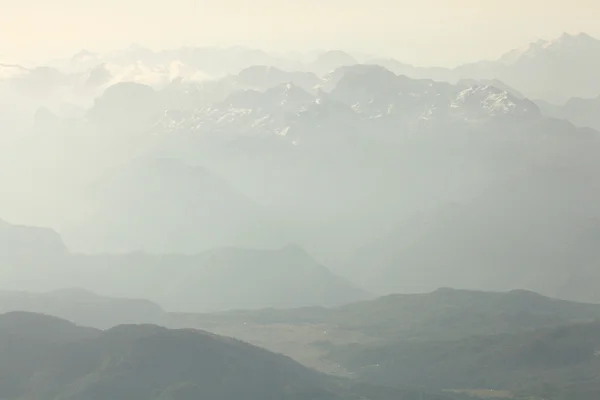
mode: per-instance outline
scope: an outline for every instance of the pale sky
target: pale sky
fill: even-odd
[[[341,49],[397,58],[402,61],[422,65],[453,66],[464,62],[496,58],[505,52],[540,38],[552,39],[564,32],[574,33],[585,32],[600,39],[600,0],[309,0],[21,0],[0,0],[0,61],[49,58],[69,55],[83,48],[93,51],[106,51],[124,48],[135,42],[156,50],[183,45],[241,45],[275,51],[286,50]]]

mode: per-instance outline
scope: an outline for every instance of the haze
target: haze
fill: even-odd
[[[359,1],[355,0],[292,1],[288,0],[224,0],[220,1],[192,0],[153,1],[133,0],[122,1],[62,0],[53,1],[37,0],[10,1],[2,0],[0,4],[0,61],[42,61],[58,55],[66,56],[84,48],[93,51],[105,51],[123,48],[135,42],[157,50],[184,45],[222,46],[241,45],[275,51],[326,49],[339,49],[396,58],[404,62],[426,66],[454,66],[465,62],[497,58],[504,52],[540,38],[550,39],[564,32],[577,33],[584,31],[594,36],[600,36],[600,3],[594,0],[425,0],[420,1],[388,0]]]
[[[168,1],[0,1],[0,399],[5,400],[357,400],[600,400],[600,49],[599,6],[591,1],[345,1]]]

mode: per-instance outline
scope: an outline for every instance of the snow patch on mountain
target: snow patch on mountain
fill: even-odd
[[[452,108],[457,108],[464,104],[470,105],[478,103],[482,109],[490,113],[490,115],[501,115],[508,114],[515,111],[516,103],[510,99],[508,92],[495,89],[488,86],[478,86],[476,87],[470,87],[460,92],[457,97],[456,101],[452,103]]]
[[[507,116],[540,115],[537,106],[528,100],[519,98],[506,90],[488,84],[456,85],[428,80],[417,80],[397,75],[379,66],[358,65],[350,67],[342,67],[323,78],[321,88],[327,87],[327,91],[319,90],[319,95],[315,96],[291,83],[286,83],[260,90],[236,90],[223,101],[188,112],[167,112],[160,124],[165,131],[177,131],[198,132],[204,135],[268,135],[284,137],[291,143],[305,142],[303,135],[315,135],[319,132],[342,132],[349,128],[368,131],[370,124],[383,124],[389,134],[415,129],[421,122],[434,123],[484,121],[494,118]]]

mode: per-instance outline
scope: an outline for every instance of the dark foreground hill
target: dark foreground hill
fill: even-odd
[[[590,400],[600,398],[600,322],[594,322],[540,330],[528,333],[482,336],[454,341],[433,341],[427,342],[405,341],[374,347],[338,349],[337,355],[338,361],[355,370],[362,378],[378,384],[403,384],[408,383],[441,389],[462,390],[484,389],[510,392],[520,396],[538,396],[535,398],[569,400]]]
[[[391,399],[443,399],[444,396],[430,395],[414,391],[385,389],[366,385],[356,385],[329,377],[306,368],[288,358],[236,340],[194,330],[172,330],[150,325],[124,325],[105,331],[79,327],[63,320],[30,313],[11,313],[0,316],[0,399],[118,400],[241,399],[298,399]]]
[[[179,314],[160,312],[152,315],[159,324],[187,329],[171,330],[150,325],[122,325],[107,331],[78,327],[61,320],[29,313],[12,313],[0,316],[0,399],[34,398],[41,392],[45,399],[116,398],[127,392],[127,398],[188,399],[187,395],[197,398],[238,399],[237,390],[260,394],[255,398],[310,399],[387,399],[413,399],[421,389],[438,393],[449,390],[478,392],[494,390],[494,396],[509,393],[526,398],[554,400],[592,400],[600,394],[600,306],[553,299],[525,291],[496,293],[442,289],[428,294],[390,296],[331,309],[315,308],[237,312],[214,314]],[[40,295],[12,294],[31,309],[59,313],[76,322],[98,326],[132,317],[136,310],[156,308],[143,302],[105,298],[73,290]],[[325,371],[360,379],[351,381],[336,380],[307,369],[289,359],[240,342],[188,328],[201,328],[241,339],[287,355],[307,365]],[[407,384],[419,390],[397,393],[380,387],[406,387]],[[11,296],[5,294],[0,300],[0,309],[4,309]],[[152,382],[147,385],[131,386],[130,382]],[[249,376],[252,382],[245,385],[243,376]],[[251,383],[263,378],[258,388]],[[210,386],[219,381],[225,388]],[[366,382],[367,386],[356,386],[358,382]],[[123,310],[109,310],[112,305]],[[261,388],[269,384],[269,392]],[[22,301],[29,296],[31,303]]]

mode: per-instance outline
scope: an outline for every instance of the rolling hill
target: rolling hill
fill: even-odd
[[[165,313],[160,306],[146,300],[107,297],[98,295],[82,289],[64,289],[50,292],[40,293],[9,291],[0,291],[0,313],[6,313],[16,311],[20,311],[43,314],[58,317],[85,326],[104,329],[123,324],[146,323],[156,323]]]
[[[416,294],[396,294],[333,308],[304,308],[293,310],[269,310],[230,312],[198,316],[217,324],[222,323],[251,322],[267,326],[271,324],[315,324],[348,331],[357,331],[381,341],[401,339],[424,340],[458,339],[476,335],[525,332],[540,328],[561,326],[579,322],[589,322],[600,318],[600,305],[573,302],[549,298],[529,291],[519,290],[508,292],[485,292],[442,288],[430,293]]]
[[[480,336],[454,341],[400,342],[379,346],[338,349],[334,358],[356,371],[363,379],[380,384],[404,384],[408,383],[443,389],[463,390],[468,389],[484,389],[510,392],[520,396],[536,396],[547,399],[590,400],[600,396],[600,360],[599,356],[600,340],[600,322],[543,329],[528,333]]]
[[[417,391],[380,388],[335,379],[310,370],[286,357],[234,340],[204,332],[189,330],[172,330],[150,325],[124,325],[105,331],[82,328],[56,318],[24,313],[12,313],[0,316],[0,367],[1,375],[0,396],[5,399],[39,398],[73,400],[77,399],[178,400],[197,398],[223,399],[321,399],[325,400],[360,399],[428,399],[444,399],[443,395],[430,395]]]

